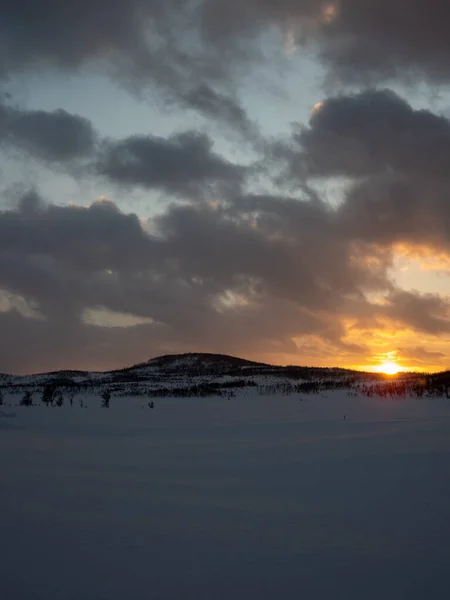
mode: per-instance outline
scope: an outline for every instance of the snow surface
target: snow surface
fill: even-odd
[[[154,399],[155,410],[148,408],[146,399],[112,398],[110,410],[100,408],[100,397],[86,398],[87,408],[81,408],[76,397],[73,407],[3,407],[5,412],[15,411],[17,418],[0,419],[0,540],[2,549],[0,587],[1,600],[114,600],[175,599],[186,600],[343,599],[348,600],[433,599],[450,597],[450,476],[450,401],[442,399],[398,400],[352,397],[341,391],[315,396],[267,397],[247,396],[230,399]]]

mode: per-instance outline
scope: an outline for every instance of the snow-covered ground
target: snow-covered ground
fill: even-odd
[[[323,396],[289,397],[246,396],[229,399],[156,399],[153,411],[144,399],[111,398],[111,409],[101,409],[99,396],[88,398],[81,409],[76,397],[73,407],[3,407],[4,412],[16,412],[16,418],[0,418],[0,599],[5,600],[223,600],[303,599],[308,600],[427,600],[450,597],[450,399],[395,400],[347,396],[347,392],[330,392]]]

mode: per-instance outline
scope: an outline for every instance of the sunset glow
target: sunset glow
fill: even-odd
[[[396,350],[392,350],[394,351],[381,352],[372,356],[373,361],[371,364],[361,365],[356,369],[360,370],[388,375],[395,375],[401,372],[406,372],[410,371],[413,372],[419,370],[416,365],[401,364],[405,359],[402,352],[401,354]]]
[[[450,221],[448,164],[450,159],[450,62],[445,60],[450,43],[444,23],[450,18],[450,3],[439,3],[440,9],[432,12],[422,0],[410,0],[412,19],[402,20],[403,1],[361,2],[342,0],[211,2],[156,2],[148,0],[115,0],[106,28],[102,0],[78,3],[76,12],[66,4],[45,0],[33,26],[17,0],[3,17],[0,110],[2,193],[0,209],[0,374],[128,366],[171,352],[201,351],[223,353],[272,364],[343,368],[390,375],[400,372],[433,373],[450,367]],[[413,72],[417,86],[405,85]],[[91,32],[103,32],[93,45]]]
[[[389,375],[394,375],[401,371],[403,369],[399,365],[394,362],[390,361],[386,361],[379,366],[378,369],[379,372]]]

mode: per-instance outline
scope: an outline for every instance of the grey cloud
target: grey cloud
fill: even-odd
[[[44,335],[51,358],[41,349],[40,365],[69,366],[69,360],[77,354],[62,347],[62,340],[80,349],[87,339],[97,348],[107,339],[133,339],[136,331],[149,335],[148,341],[136,345],[143,353],[138,360],[161,351],[188,349],[217,350],[249,354],[294,352],[294,336],[314,335],[342,353],[351,351],[342,341],[345,331],[338,315],[345,296],[358,288],[361,270],[350,265],[345,241],[320,239],[321,234],[331,230],[330,215],[321,208],[287,199],[253,197],[216,207],[200,204],[182,207],[171,206],[154,223],[155,237],[145,233],[134,215],[124,215],[111,202],[98,202],[88,208],[47,206],[35,195],[29,195],[16,210],[4,211],[0,216],[0,288],[24,300],[41,318],[38,323],[29,317],[19,328],[17,321],[26,318],[11,311],[1,317],[12,336],[11,319],[24,337],[29,325],[30,339],[26,350],[10,355],[4,346],[0,354],[0,360],[11,370],[36,370],[37,358],[31,359],[27,349],[37,346],[39,335]],[[97,307],[152,319],[154,324],[138,326],[132,332],[112,333],[82,322],[84,310]],[[116,364],[117,349],[106,347],[104,360],[95,364]],[[131,359],[124,345],[120,354],[123,365]],[[336,257],[333,266],[327,259],[323,246]],[[277,216],[276,203],[283,207]],[[314,226],[317,239],[310,233]]]
[[[294,145],[275,148],[281,164],[287,165],[287,171],[292,180],[301,186],[334,177],[345,178],[346,184],[343,201],[335,212],[335,224],[344,238],[360,243],[372,245],[371,253],[377,244],[389,249],[398,242],[431,246],[437,249],[448,251],[450,238],[450,213],[449,209],[450,185],[448,166],[450,159],[450,120],[426,110],[416,110],[392,92],[385,90],[369,90],[361,93],[328,99],[312,115],[309,126],[294,135]]]
[[[219,278],[227,286],[233,286],[239,278],[254,281],[271,295],[276,295],[298,301],[303,305],[314,310],[335,310],[339,305],[341,293],[356,293],[358,283],[368,283],[369,274],[350,261],[350,245],[334,231],[333,216],[325,206],[316,206],[311,203],[281,198],[250,196],[241,198],[230,207],[176,207],[159,218],[158,225],[167,241],[167,247],[178,259],[178,264],[183,273],[189,273],[191,277]],[[329,259],[331,254],[334,258],[334,265]]]
[[[323,55],[340,77],[350,81],[395,79],[403,76],[414,82],[417,76],[440,82],[448,82],[450,78],[450,45],[446,25],[450,18],[450,7],[446,0],[370,0],[366,2],[355,0],[340,0],[337,4],[338,8],[336,19],[320,27],[324,40]]]
[[[292,176],[328,177],[333,176],[362,177],[376,173],[390,173],[395,172],[417,174],[432,177],[436,176],[448,178],[448,165],[450,158],[450,120],[426,110],[415,110],[404,100],[390,90],[369,90],[355,94],[326,99],[312,114],[309,124],[294,135],[294,146],[290,153],[286,151]]]
[[[85,158],[93,152],[97,137],[90,121],[80,116],[71,114],[61,109],[52,112],[40,111],[29,111],[2,104],[0,104],[0,146],[12,145],[42,160],[62,163],[74,159]]]
[[[415,292],[410,292],[402,290],[397,290],[389,297],[387,306],[383,312],[389,318],[409,326],[415,330],[435,335],[447,333],[450,331],[450,303],[445,299],[436,294],[427,294],[421,295]]]
[[[126,365],[141,362],[143,358],[151,356],[153,352],[162,353],[168,350],[167,341],[162,334],[163,330],[158,325],[142,325],[138,327],[122,328],[106,328],[89,326],[79,322],[75,324],[52,319],[40,320],[22,317],[17,311],[0,312],[0,325],[2,332],[0,343],[0,359],[3,372],[14,373],[32,373],[62,369],[89,369],[105,370],[113,368],[120,368]]]
[[[151,136],[134,136],[118,141],[105,142],[102,155],[99,161],[98,168],[99,173],[106,176],[115,182],[127,185],[132,184],[150,188],[157,188],[170,192],[198,196],[204,186],[217,184],[223,188],[236,191],[244,180],[245,168],[229,162],[213,151],[212,142],[208,136],[194,132],[185,132],[166,138]]]
[[[161,189],[171,193],[198,197],[209,188],[209,193],[236,193],[250,169],[231,163],[214,151],[212,141],[207,135],[193,131],[182,132],[166,138],[147,135],[138,135],[119,140],[102,140],[88,120],[60,109],[52,112],[40,111],[30,111],[0,104],[0,148],[7,150],[13,146],[37,159],[56,164],[75,167],[82,159],[85,169],[89,168],[91,172],[103,175],[115,183]],[[223,97],[213,96],[206,100],[206,96],[201,101],[212,102],[208,110],[213,111],[215,101],[224,108],[224,119],[240,119],[243,128],[249,127],[246,135],[250,136],[251,123],[245,121],[245,113],[239,114],[239,108]]]
[[[31,192],[21,199],[18,209],[0,213],[0,251],[3,256],[45,256],[55,258],[72,268],[83,270],[93,270],[106,269],[112,266],[117,269],[141,265],[140,258],[146,247],[151,244],[151,240],[144,232],[135,214],[125,215],[111,202],[105,200],[94,202],[90,207],[46,205],[35,192]],[[60,248],[64,248],[64,254],[60,253]]]
[[[414,82],[419,77],[438,82],[448,82],[450,78],[450,44],[446,25],[450,18],[450,8],[447,0],[369,0],[362,2],[358,0],[302,0],[218,0],[214,2],[202,2],[203,27],[210,39],[229,43],[230,39],[237,39],[255,36],[260,30],[276,24],[284,29],[290,29],[300,46],[316,44],[321,58],[330,68],[331,73],[337,81],[357,82],[380,81],[402,77]]]
[[[0,29],[2,44],[0,71],[12,73],[28,68],[34,69],[46,67],[75,70],[87,64],[109,63],[111,71],[125,80],[151,81],[181,99],[196,85],[213,82],[221,84],[234,75],[241,76],[242,66],[249,58],[264,60],[260,51],[260,35],[276,28],[295,35],[300,46],[309,45],[317,49],[320,57],[329,67],[334,77],[346,81],[379,81],[404,76],[414,80],[418,77],[448,82],[450,78],[450,46],[446,24],[450,18],[450,9],[446,0],[366,0],[329,0],[183,0],[81,0],[76,10],[66,3],[57,3],[53,0],[43,0],[37,4],[31,0],[3,1]]]
[[[46,62],[57,67],[75,68],[92,58],[105,56],[110,52],[136,52],[140,45],[144,45],[145,26],[158,18],[162,18],[167,11],[164,7],[166,3],[161,0],[113,0],[106,2],[102,0],[81,0],[75,9],[67,4],[46,0],[37,4],[31,0],[20,0],[16,2],[9,1],[4,3],[2,9],[1,37],[3,41],[2,67],[6,70],[11,70],[29,66],[37,66],[41,63]],[[171,7],[176,10],[176,2],[170,2]]]
[[[16,373],[25,373],[74,368],[106,370],[138,363],[157,355],[175,352],[208,351],[244,355],[260,360],[262,352],[275,355],[285,352],[297,352],[296,346],[291,340],[291,332],[288,319],[296,314],[288,312],[287,319],[277,324],[272,319],[266,320],[269,315],[265,311],[248,318],[238,314],[222,317],[214,313],[213,318],[207,313],[194,321],[190,327],[183,330],[159,324],[150,324],[124,328],[96,327],[77,322],[75,327],[56,320],[39,320],[22,317],[17,311],[0,313],[0,326],[2,333],[0,340],[0,359],[3,372]],[[216,337],[210,336],[213,330]]]
[[[450,232],[450,212],[449,208],[450,188],[448,182],[437,179],[418,176],[401,176],[391,175],[368,178],[356,184],[349,190],[345,202],[339,207],[337,215],[339,224],[347,236],[368,242],[389,245],[399,242],[431,246],[449,252]]]
[[[152,222],[152,235],[145,233],[136,215],[126,215],[108,200],[85,207],[47,205],[35,194],[29,194],[16,209],[0,213],[0,289],[21,300],[0,316],[5,334],[0,343],[1,370],[23,371],[80,366],[112,367],[144,359],[159,352],[193,350],[223,351],[257,357],[265,353],[272,356],[298,353],[295,338],[308,339],[335,351],[337,357],[359,356],[367,350],[346,341],[346,318],[385,319],[435,336],[450,330],[448,304],[438,296],[422,296],[394,289],[388,277],[389,262],[382,252],[373,266],[374,249],[368,245],[355,246],[355,240],[339,225],[340,213],[312,200],[265,196],[241,196],[232,201],[215,205],[204,203],[169,207]],[[82,322],[85,310],[99,308],[153,320],[148,324],[125,328],[98,327]],[[373,290],[389,294],[385,306],[370,304],[366,293]],[[13,310],[18,305],[28,306],[40,319]],[[18,342],[13,353],[7,352],[16,332]],[[82,349],[88,343],[91,350],[86,354]],[[38,353],[39,337],[45,338]],[[136,344],[130,354],[129,344]]]
[[[151,90],[152,95],[158,90],[170,105],[174,102],[196,109],[206,117],[215,119],[243,134],[255,135],[256,130],[237,101],[228,94],[228,83],[236,65],[234,57],[242,55],[233,44],[227,50],[205,42],[201,33],[197,10],[200,3],[196,0],[81,0],[74,9],[66,3],[57,3],[52,0],[42,0],[38,5],[30,0],[7,1],[2,4],[0,74],[6,76],[29,70],[33,72],[49,69],[59,72],[76,72],[85,67],[100,69],[132,90]]]
[[[3,3],[0,30],[2,42],[2,60],[0,66],[6,73],[31,68],[51,67],[60,69],[75,70],[87,64],[109,63],[117,69],[124,78],[138,76],[144,79],[148,77],[161,84],[178,90],[192,88],[193,81],[218,80],[229,71],[231,57],[237,54],[236,46],[227,49],[205,41],[199,16],[204,4],[210,4],[208,0],[79,0],[76,10],[66,3],[59,3],[54,0],[43,0],[37,5],[31,0],[7,0]]]
[[[245,139],[255,142],[260,141],[260,134],[257,126],[249,117],[247,113],[234,97],[218,92],[204,82],[194,89],[190,90],[182,96],[182,100],[190,107],[196,109],[201,113],[206,116],[231,127],[241,133]]]

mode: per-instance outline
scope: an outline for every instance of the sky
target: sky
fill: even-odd
[[[433,371],[450,367],[450,72],[449,3],[445,0],[80,0],[74,5],[52,0],[4,0],[0,28],[0,372],[18,374],[61,369],[107,370],[142,362],[161,354],[184,352],[220,352],[273,363],[377,369],[388,361],[408,370]]]

